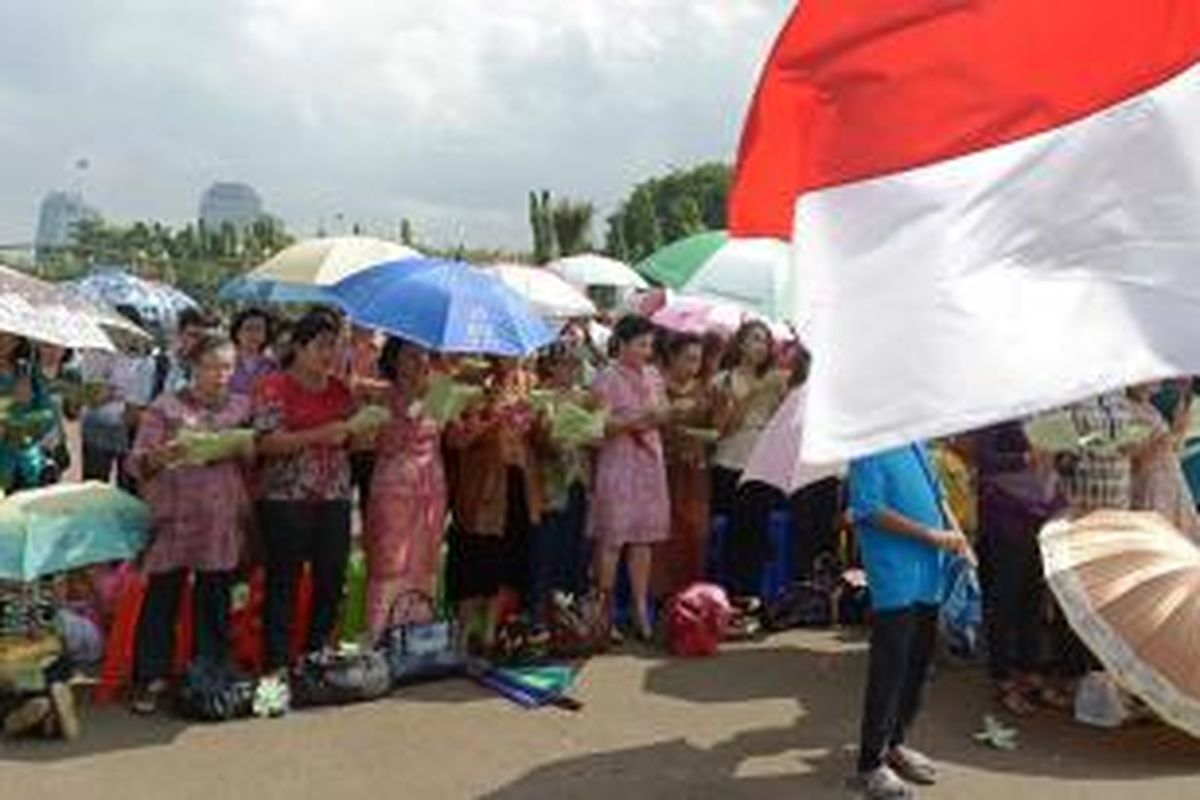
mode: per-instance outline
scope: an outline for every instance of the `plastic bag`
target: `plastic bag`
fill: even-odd
[[[1075,693],[1074,706],[1075,717],[1078,722],[1100,728],[1118,728],[1132,716],[1123,692],[1106,672],[1092,672],[1081,680]]]
[[[715,655],[733,617],[733,608],[724,589],[713,584],[697,583],[691,585],[671,600],[668,612],[668,633],[670,650],[675,655],[689,657],[701,657]]]
[[[943,637],[952,655],[966,659],[973,659],[980,656],[983,620],[982,593],[976,569],[963,558],[955,558],[949,563],[948,592],[940,612],[940,625]]]

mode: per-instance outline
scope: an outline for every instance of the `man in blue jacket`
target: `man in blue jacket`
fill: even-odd
[[[873,609],[868,681],[862,724],[857,784],[863,795],[872,800],[904,800],[916,796],[911,784],[931,785],[937,777],[932,761],[905,745],[905,737],[918,712],[922,690],[936,642],[938,613],[943,597],[948,556],[954,554],[974,560],[970,545],[950,515],[935,470],[924,444],[914,444],[852,461],[848,474],[850,506],[870,587]]]

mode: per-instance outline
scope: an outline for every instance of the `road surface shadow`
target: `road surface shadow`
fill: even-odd
[[[169,746],[193,724],[164,714],[149,718],[131,719],[130,713],[120,705],[97,707],[80,707],[84,733],[74,742],[31,738],[0,738],[0,762],[61,762],[122,751]]]
[[[608,800],[612,798],[685,800],[745,798],[754,800],[844,797],[845,764],[842,755],[796,753],[796,728],[782,727],[739,733],[711,748],[699,747],[681,738],[645,746],[574,758],[535,769],[510,784],[483,796],[489,800],[541,800],[545,798],[571,798],[575,800]],[[764,758],[763,766],[755,767],[754,759]]]
[[[947,765],[958,765],[986,771],[1075,780],[1124,781],[1145,778],[1195,775],[1200,761],[1200,743],[1161,724],[1136,725],[1117,731],[1102,731],[1080,725],[1063,712],[1042,712],[1031,719],[1005,721],[1019,729],[1019,749],[1011,753],[984,748],[972,738],[987,713],[995,714],[989,685],[982,669],[939,667],[927,691],[925,707],[913,737],[914,743]],[[795,646],[773,645],[762,649],[735,650],[711,659],[665,661],[649,669],[644,686],[648,692],[701,704],[728,703],[770,699],[795,699],[802,711],[795,728],[780,742],[783,750],[851,752],[855,745],[867,655],[864,650],[838,653]],[[843,770],[850,770],[852,762],[844,759]]]

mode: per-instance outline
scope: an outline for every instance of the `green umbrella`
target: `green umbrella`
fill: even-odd
[[[763,316],[778,320],[795,316],[789,298],[791,294],[790,255],[788,243],[773,239],[733,239],[724,231],[709,231],[678,241],[654,253],[635,267],[641,274],[658,283],[685,294],[712,298],[732,302]]]
[[[710,231],[679,240],[659,250],[636,265],[637,271],[661,285],[678,290],[683,289],[702,267],[720,250],[726,245],[729,236],[723,231]]]
[[[46,576],[105,562],[125,560],[135,557],[146,546],[150,525],[150,511],[142,501],[107,484],[91,482],[82,484],[65,484],[15,494],[0,501],[0,579],[28,582]]]

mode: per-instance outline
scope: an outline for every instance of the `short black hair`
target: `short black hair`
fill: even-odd
[[[647,317],[636,314],[629,314],[619,319],[613,329],[610,344],[611,355],[615,355],[619,348],[645,335],[654,333],[655,327]]]
[[[140,328],[145,328],[146,324],[143,316],[140,311],[136,306],[129,304],[118,304],[114,308],[119,314]]]
[[[378,372],[386,380],[395,382],[398,372],[398,366],[399,356],[408,348],[418,349],[419,345],[403,338],[394,336],[389,336],[383,347],[377,363]]]
[[[663,350],[667,360],[672,360],[680,354],[686,348],[694,346],[703,348],[704,344],[703,338],[697,334],[687,332],[671,333],[666,338]]]
[[[264,349],[273,343],[276,330],[275,320],[272,314],[265,309],[250,307],[240,311],[234,316],[230,325],[230,337],[233,342],[237,342],[242,327],[252,319],[262,319],[266,327],[266,339],[263,345]]]
[[[202,310],[195,307],[188,307],[179,312],[176,322],[176,329],[181,331],[188,327],[208,328],[212,327],[212,319]]]
[[[292,330],[291,337],[292,345],[297,348],[304,347],[322,335],[327,334],[338,335],[340,331],[340,326],[328,311],[318,310],[308,312],[298,320]]]

